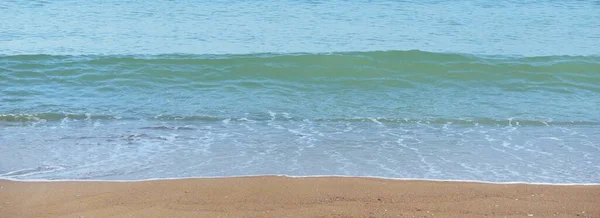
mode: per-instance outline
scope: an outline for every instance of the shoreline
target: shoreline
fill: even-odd
[[[320,175],[300,176],[296,176],[281,174],[260,174],[258,175],[243,175],[225,176],[203,177],[202,176],[196,177],[162,177],[143,179],[105,179],[107,180],[99,179],[17,179],[0,177],[0,181],[23,182],[100,182],[111,182],[120,183],[139,182],[169,180],[212,179],[246,178],[265,177],[274,177],[297,178],[299,179],[304,178],[353,178],[376,179],[398,181],[438,182],[446,182],[469,183],[489,184],[496,185],[528,185],[551,186],[600,186],[600,182],[596,183],[556,183],[534,182],[515,181],[509,182],[497,182],[481,180],[464,180],[442,179],[409,178],[400,178],[371,176],[358,176],[336,175]]]
[[[360,217],[484,217],[599,217],[600,185],[576,185],[497,184],[476,182],[413,180],[330,176],[307,177],[267,176],[245,176],[241,177],[198,178],[182,178],[128,181],[90,181],[86,180],[66,181],[17,181],[0,179],[0,216],[7,217],[190,217],[294,217],[303,216]]]

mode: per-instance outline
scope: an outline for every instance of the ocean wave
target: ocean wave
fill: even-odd
[[[262,114],[253,114],[247,117],[204,116],[184,115],[159,115],[151,117],[124,117],[108,115],[86,114],[43,113],[42,113],[37,114],[0,114],[0,122],[16,123],[23,122],[34,122],[45,121],[47,122],[67,120],[75,121],[98,120],[108,121],[113,120],[134,121],[138,120],[157,121],[194,122],[225,123],[223,124],[251,122],[249,123],[262,122],[306,122],[347,123],[373,123],[382,125],[387,124],[419,124],[473,126],[483,125],[492,126],[582,126],[580,125],[595,126],[600,125],[599,121],[570,121],[535,119],[517,119],[513,118],[505,119],[479,118],[464,118],[460,119],[440,118],[406,118],[366,117],[314,118],[292,117],[280,116],[278,117],[270,116],[266,113]],[[182,129],[187,130],[189,128],[182,128],[166,126],[153,126],[151,127],[144,127],[141,129],[176,130]]]
[[[264,112],[270,110],[294,114],[294,119],[324,120],[349,119],[356,117],[384,118],[381,122],[402,122],[405,118],[426,121],[429,117],[441,122],[472,124],[459,118],[480,119],[477,123],[508,125],[507,117],[523,118],[520,125],[546,125],[533,117],[547,117],[559,125],[582,124],[596,125],[598,118],[596,110],[600,97],[600,56],[549,56],[539,57],[489,56],[466,54],[436,53],[412,50],[408,51],[387,51],[322,53],[219,55],[196,55],[178,54],[156,55],[107,55],[85,56],[24,55],[0,56],[0,122],[34,122],[40,120],[52,121],[66,119],[83,120],[142,119],[222,122],[225,118],[233,121],[237,119],[266,120],[273,118]]]
[[[481,56],[465,54],[435,53],[415,51],[382,51],[310,54],[306,53],[290,54],[207,55],[187,55],[181,54],[159,55],[60,56],[46,55],[26,55],[0,56],[4,72],[0,76],[0,83],[7,85],[25,85],[46,80],[72,86],[83,86],[98,85],[96,89],[111,90],[110,86],[103,86],[99,83],[112,83],[150,90],[157,84],[183,88],[191,88],[220,86],[222,82],[232,82],[245,88],[260,88],[271,83],[300,82],[304,84],[313,84],[326,83],[360,87],[375,84],[385,87],[412,87],[422,84],[463,87],[477,85],[494,85],[511,91],[528,90],[532,87],[550,91],[579,90],[600,92],[600,75],[596,73],[600,66],[600,57],[592,56],[555,56],[533,57]]]

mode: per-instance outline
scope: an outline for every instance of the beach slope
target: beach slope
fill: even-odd
[[[0,180],[0,217],[270,217],[430,217],[600,217],[600,185],[536,185],[514,184],[492,184],[469,182],[408,181],[367,178],[336,177],[294,178],[273,176],[251,177],[161,180],[129,182],[20,182]]]

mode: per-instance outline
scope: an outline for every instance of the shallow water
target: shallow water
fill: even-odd
[[[375,1],[342,2],[264,1],[259,3],[212,1],[201,4],[185,1],[135,3],[110,1],[75,3],[71,1],[43,2],[8,1],[0,4],[0,23],[4,32],[0,35],[0,177],[16,179],[129,179],[276,174],[299,176],[323,175],[376,176],[380,177],[490,181],[495,182],[600,183],[600,75],[600,20],[599,5],[592,2],[554,2],[497,3],[489,1],[423,1],[417,2]]]

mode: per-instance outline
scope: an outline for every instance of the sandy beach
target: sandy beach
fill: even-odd
[[[254,177],[220,178],[212,179],[183,179],[128,182],[20,182],[0,180],[0,217],[205,217],[406,217],[600,217],[600,186],[594,185],[578,186],[506,184],[493,184],[466,182],[409,181],[367,178],[339,177],[295,178],[268,176]]]

